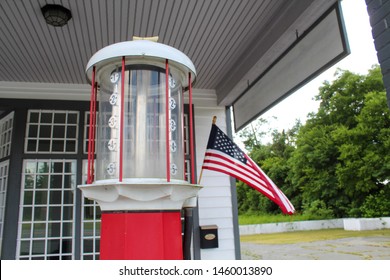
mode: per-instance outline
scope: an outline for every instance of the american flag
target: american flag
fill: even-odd
[[[213,123],[210,135],[203,164],[202,169],[207,169],[227,174],[245,183],[261,193],[277,204],[281,209],[283,213],[291,215],[296,211],[288,199],[282,192],[251,158],[246,155],[229,137],[214,124]]]

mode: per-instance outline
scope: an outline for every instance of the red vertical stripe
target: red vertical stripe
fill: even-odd
[[[94,158],[95,152],[96,132],[96,128],[97,108],[97,83],[95,83],[94,91],[93,110],[93,115],[89,117],[92,117],[92,131],[91,158],[91,182],[95,181],[94,180]]]
[[[124,91],[125,91],[124,87],[125,83],[124,84],[125,78],[125,58],[123,55],[122,60],[121,83],[121,89],[120,118],[119,139],[120,137],[119,143],[120,147],[119,148],[119,182],[122,182],[123,178],[123,144],[124,138],[123,140],[124,124],[124,98],[125,96]]]
[[[184,127],[185,123],[184,114],[184,92],[182,89],[181,94],[181,99],[180,97],[181,102],[180,107],[181,105],[181,117],[180,115],[182,122],[182,143],[183,147],[182,149],[184,161],[182,162],[184,163],[183,170],[183,177],[185,181],[186,179],[186,162],[185,145],[185,131]]]
[[[192,89],[191,76],[191,72],[189,72],[189,115],[190,135],[190,151],[191,171],[191,183],[194,184],[196,183],[195,178],[195,169],[194,150],[194,144],[193,125],[193,118],[192,99]]]
[[[170,158],[169,139],[169,68],[168,59],[166,59],[166,75],[165,79],[166,93],[166,109],[165,107],[166,113],[166,172],[167,182],[170,182]]]
[[[95,74],[96,68],[94,65],[92,72],[92,81],[91,85],[92,85],[91,91],[90,104],[90,110],[89,129],[88,156],[87,177],[87,184],[91,184],[92,182],[92,173],[93,175],[92,166],[93,157],[92,150],[92,145],[93,137],[92,133],[93,125],[93,110],[95,94]]]

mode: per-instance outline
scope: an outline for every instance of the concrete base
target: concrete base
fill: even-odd
[[[339,228],[347,230],[365,230],[388,229],[390,228],[390,217],[384,217],[380,218],[359,218],[337,219],[310,221],[287,222],[281,223],[258,224],[254,225],[240,225],[240,235],[262,234],[295,231],[313,230],[330,229]]]
[[[383,218],[362,218],[358,219],[352,218],[343,220],[345,230],[357,231],[368,230],[374,230],[390,228],[390,217],[385,217]]]
[[[340,219],[332,219],[330,220],[308,221],[292,222],[274,223],[266,224],[248,225],[244,225],[240,226],[240,235],[263,234],[271,233],[288,232],[294,231],[315,230],[335,228],[343,228],[343,221]]]

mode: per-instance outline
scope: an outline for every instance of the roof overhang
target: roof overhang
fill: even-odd
[[[300,36],[297,35],[296,41],[253,81],[247,87],[233,103],[234,121],[236,131],[241,129],[256,118],[295,91],[350,53],[349,47],[340,8],[337,3],[327,11]]]

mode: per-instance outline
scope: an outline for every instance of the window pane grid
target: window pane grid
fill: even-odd
[[[25,160],[24,163],[22,191],[21,196],[17,255],[17,259],[73,259],[74,216],[74,193],[76,186],[76,161],[72,160]]]
[[[4,222],[4,217],[6,201],[7,187],[8,177],[9,161],[7,160],[8,161],[0,162],[0,254],[2,250],[2,242]]]
[[[100,251],[100,236],[101,214],[99,205],[94,201],[90,200],[86,198],[82,194],[81,217],[81,259],[86,260],[94,260],[99,259]],[[87,162],[85,159],[83,162],[83,182],[86,182],[87,176]]]
[[[13,122],[14,112],[12,112],[0,120],[0,159],[10,156],[11,148],[12,134]]]
[[[78,130],[79,112],[75,111],[43,110],[28,110],[28,120],[26,130],[25,153],[51,153],[64,154],[66,153],[73,154],[77,153]]]

